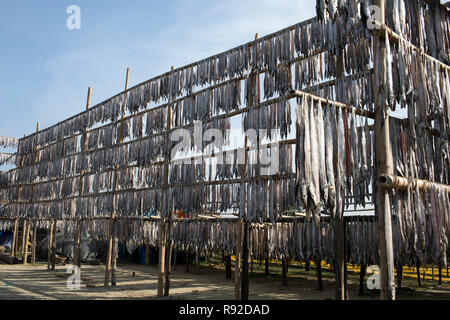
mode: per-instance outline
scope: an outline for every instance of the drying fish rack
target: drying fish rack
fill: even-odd
[[[114,284],[118,242],[159,246],[158,296],[168,295],[172,249],[200,252],[220,252],[236,256],[235,298],[246,300],[249,294],[248,257],[306,261],[326,261],[335,265],[337,299],[345,299],[345,262],[381,265],[381,299],[395,299],[394,265],[447,262],[449,225],[449,173],[448,152],[450,88],[449,54],[449,10],[435,1],[399,1],[400,7],[383,0],[361,1],[359,16],[355,11],[357,0],[348,0],[346,8],[322,7],[329,1],[318,1],[319,18],[311,19],[214,56],[171,71],[129,88],[129,68],[124,91],[92,107],[90,87],[85,111],[44,130],[38,124],[36,132],[19,140],[11,138],[0,139],[0,146],[16,146],[15,167],[5,174],[9,186],[0,189],[1,228],[17,230],[23,222],[25,244],[38,228],[49,230],[48,269],[54,268],[57,230],[74,242],[74,263],[79,264],[81,238],[108,239],[108,254],[104,285]],[[225,138],[232,119],[242,116],[243,129],[268,129],[251,143],[246,135],[245,144],[230,151],[215,142],[209,146],[202,142],[187,148],[196,155],[171,157],[175,143],[168,138],[177,129],[186,129],[193,135],[197,121],[202,121],[204,129],[217,129]],[[322,180],[309,180],[317,189],[305,185],[305,154],[322,164],[326,154],[330,172],[337,173],[336,180],[327,177],[330,190],[336,190],[336,201],[325,195]],[[273,174],[263,174],[258,151],[263,150],[270,156],[275,149],[279,152],[280,170]],[[321,133],[322,127],[334,143],[329,153],[319,133],[317,160],[306,151],[305,140],[311,141],[313,132]],[[407,249],[412,237],[420,233],[433,245],[420,249]],[[366,14],[370,3],[384,9],[385,16],[375,22]],[[388,110],[398,106],[408,108],[408,119],[396,119]],[[233,161],[224,165],[212,162],[231,153]],[[177,219],[173,213],[179,209],[191,215],[189,219]],[[432,171],[421,168],[433,161],[439,163]],[[300,117],[292,124],[292,105]],[[309,217],[285,213],[301,210]],[[441,89],[432,87],[432,80],[440,81]],[[424,26],[425,18],[430,18],[436,24]],[[183,160],[195,161],[195,165],[182,165]],[[375,211],[375,215],[360,215],[362,211]],[[235,162],[243,151],[244,163]],[[305,130],[305,117],[313,120]],[[423,215],[416,225],[407,223]],[[351,204],[355,207],[353,216],[348,215]],[[232,214],[235,218],[222,218],[223,214]],[[156,216],[144,216],[153,209]],[[18,240],[14,236],[13,255]],[[431,227],[421,230],[420,223]],[[280,130],[273,136],[270,129]],[[333,123],[338,127],[327,131]]]

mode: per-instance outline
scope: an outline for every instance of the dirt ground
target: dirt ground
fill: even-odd
[[[105,265],[82,265],[82,278],[89,282],[83,281],[80,289],[72,290],[67,287],[67,266],[57,266],[56,271],[46,271],[46,264],[24,265],[14,265],[0,264],[0,299],[7,300],[14,300],[32,299],[45,300],[62,299],[66,300],[77,299],[157,299],[157,267],[134,264],[118,264],[117,287],[103,287]],[[194,266],[188,273],[184,271],[184,266],[179,266],[171,272],[170,296],[162,299],[192,300],[203,299],[232,300],[234,296],[234,285],[233,280],[226,280],[223,268],[203,266],[197,272]],[[324,288],[322,292],[316,289],[317,281],[314,276],[288,277],[288,284],[283,286],[279,277],[269,277],[257,275],[250,277],[250,299],[264,300],[269,299],[296,300],[321,300],[332,299],[334,295],[334,279],[324,279]],[[421,291],[405,292],[399,292],[399,299],[450,299],[450,288],[446,286],[441,288],[426,288]],[[358,285],[356,281],[350,281],[349,292],[349,299],[379,299],[377,294],[357,295]],[[96,284],[94,288],[87,288],[86,283]]]

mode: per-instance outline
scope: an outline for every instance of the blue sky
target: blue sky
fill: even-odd
[[[131,86],[169,70],[172,65],[179,67],[223,51],[252,40],[257,32],[262,36],[315,16],[315,1],[297,0],[233,0],[217,1],[195,0],[168,0],[164,1],[140,0],[127,1],[39,0],[0,1],[0,39],[2,46],[0,53],[0,111],[0,135],[19,137],[34,132],[37,120],[45,128],[83,110],[88,86],[93,86],[92,105],[98,103],[123,90],[126,68],[131,67],[130,82]],[[81,10],[81,30],[69,30],[66,26],[67,15],[66,10],[69,5],[78,5]]]

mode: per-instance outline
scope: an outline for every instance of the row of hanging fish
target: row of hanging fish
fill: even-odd
[[[192,65],[169,72],[146,82],[114,97],[94,107],[67,120],[40,132],[20,140],[19,154],[32,152],[36,147],[45,145],[78,133],[99,123],[119,120],[121,115],[132,114],[144,109],[152,102],[158,103],[162,100],[169,100],[182,94],[191,95],[194,88],[213,84],[237,77],[242,77],[246,72],[259,71],[265,67],[273,78],[286,78],[283,73],[287,75],[285,70],[297,57],[311,55],[316,50],[327,50],[331,43],[335,43],[342,38],[334,26],[327,27],[315,18],[307,23],[301,23],[245,45],[239,47],[201,61]],[[238,88],[228,86],[232,84],[240,85],[240,81],[233,81],[212,90],[215,103],[213,110],[233,110],[239,102]],[[359,65],[356,69],[354,64],[348,64],[355,70],[360,70],[367,65],[367,61],[360,59],[361,55],[367,53],[366,49],[360,50],[360,46],[368,47],[365,42],[355,41],[349,48],[347,56]],[[230,91],[226,98],[235,96],[236,99],[222,106],[220,101],[227,101],[222,98],[224,91]],[[197,118],[206,117],[208,110],[203,107],[207,104],[202,103]],[[201,100],[208,102],[209,97],[208,90],[202,94]],[[285,85],[278,88],[279,93],[289,88]],[[348,50],[343,43],[342,49]],[[290,82],[284,79],[285,84]]]
[[[334,86],[335,95],[331,97],[320,95],[321,97],[347,104],[355,107],[373,112],[374,110],[373,81],[373,70],[369,69],[358,76],[350,76],[337,79]]]
[[[16,202],[12,201],[5,206],[4,213],[6,217],[13,217],[35,219],[47,219],[51,218],[60,219],[72,219],[89,218],[109,216],[114,212],[120,217],[139,216],[147,214],[151,210],[158,212],[163,211],[164,200],[162,189],[148,189],[132,191],[119,191],[116,196],[111,192],[104,192],[97,194],[93,194],[56,199],[45,199],[49,197],[39,194],[40,199],[32,202],[28,201],[24,201]],[[30,199],[31,187],[21,188],[22,197],[25,199]],[[50,185],[42,188],[51,189]]]
[[[256,130],[257,136],[261,139],[275,140],[276,136],[271,136],[274,134],[273,130],[279,130],[282,139],[285,139],[291,131],[291,125],[292,121],[291,112],[291,106],[290,101],[283,98],[279,99],[280,100],[269,105],[264,105],[259,108],[253,108],[243,115],[243,131],[247,132],[251,129]],[[260,137],[262,131],[263,135]]]
[[[446,8],[438,2],[431,4],[429,2],[421,0],[396,0],[392,1],[386,1],[386,25],[399,35],[423,50],[428,54],[448,65],[450,61],[450,15],[447,8]]]
[[[448,192],[448,187],[436,184],[432,184],[429,192],[422,191],[410,184],[406,190],[399,190],[394,192],[393,201],[393,217],[394,255],[396,259],[406,265],[415,265],[418,261],[421,265],[430,263],[437,264],[442,263],[443,267],[447,265],[450,251],[448,243],[450,232],[450,198]]]
[[[346,43],[353,41],[356,42],[362,38],[369,38],[370,34],[368,21],[371,17],[371,0],[316,0],[316,9],[318,21],[323,25],[324,33],[331,44],[330,49],[335,54],[344,47]]]
[[[16,160],[16,156],[14,154],[6,153],[0,153],[0,166],[4,165],[8,165],[8,164],[12,165],[15,164]]]
[[[344,204],[352,194],[355,200],[354,204],[364,206],[368,197],[373,174],[373,145],[372,137],[367,120],[363,121],[359,118],[359,127],[354,109],[350,114],[347,110],[332,104],[323,105],[314,99],[304,96],[298,100],[297,113],[297,133],[296,156],[297,180],[296,184],[297,196],[306,212],[308,217],[313,216],[316,223],[319,223],[322,208],[325,207],[332,217],[341,216]]]
[[[169,240],[171,244],[178,250],[183,250],[192,252],[221,253],[228,255],[234,254],[235,250],[236,237],[235,222],[228,220],[224,220],[219,222],[215,221],[197,221],[183,220],[185,221],[174,222],[172,225],[172,229]]]
[[[16,138],[0,136],[0,147],[7,148],[15,148],[15,150],[18,146],[18,142],[20,141]]]

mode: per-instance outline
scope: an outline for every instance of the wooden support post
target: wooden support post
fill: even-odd
[[[149,245],[146,245],[145,248],[146,264],[146,265],[150,265],[150,252],[149,248],[150,249]]]
[[[231,262],[231,258],[228,254],[225,258],[225,265],[226,275],[226,279],[231,279],[232,277]]]
[[[282,285],[287,285],[286,276],[286,260],[283,256],[282,261],[282,267],[281,265],[282,271]]]
[[[241,293],[241,300],[246,302],[249,298],[249,268],[248,264],[249,254],[248,242],[249,234],[249,224],[248,222],[245,218],[242,224],[243,239],[242,252],[242,264]]]
[[[308,259],[305,264],[305,271],[308,272],[310,271],[310,262]]]
[[[442,263],[440,260],[439,265],[439,272],[438,270],[439,274],[439,285],[442,285]]]
[[[246,212],[240,212],[241,222],[241,237],[238,239],[242,239],[242,246],[241,244],[242,255],[241,284],[241,292],[240,297],[242,301],[247,301],[249,298],[249,267],[248,263],[249,257],[249,232],[250,228],[249,223],[247,219],[248,210],[248,206],[245,204],[243,207]],[[250,77],[249,82],[253,85],[252,88],[248,103],[250,105],[260,102],[260,90],[261,92],[259,77],[259,73],[252,70],[248,77]],[[249,177],[248,167],[249,159],[249,155],[247,151],[248,145],[248,137],[246,134],[244,145],[245,158],[244,171],[244,178]],[[241,183],[241,188],[246,188],[245,183]],[[258,34],[255,35],[255,40],[257,40]],[[247,200],[246,196],[244,201],[248,201]]]
[[[187,274],[189,272],[189,268],[190,258],[189,252],[186,248],[185,255],[185,268]]]
[[[240,268],[241,262],[240,264],[241,250],[241,242],[242,230],[241,223],[242,222],[238,221],[235,226],[236,228],[236,249],[235,258],[236,256],[235,263],[235,277],[234,281],[235,285],[235,290],[234,299],[239,301],[240,297]]]
[[[116,274],[118,255],[118,239],[116,235],[116,221],[115,219],[113,224],[114,226],[113,246],[113,250],[111,268],[111,286],[116,286],[117,284],[117,278]]]
[[[265,274],[266,276],[270,275],[269,264],[269,257],[268,240],[268,231],[266,227],[264,228],[264,232],[265,250]]]
[[[432,264],[432,279],[434,282],[434,267]]]
[[[362,295],[364,294],[365,281],[366,269],[366,264],[362,264],[360,268],[360,273],[359,290],[359,294]]]
[[[51,260],[51,270],[53,271],[55,270],[56,258],[57,243],[56,234],[57,233],[56,226],[56,220],[53,220],[53,226],[52,241]]]
[[[196,249],[196,271],[199,272],[200,270],[200,258],[199,251],[200,250]]]
[[[166,251],[166,255],[165,260],[166,258],[165,269],[165,279],[164,292],[164,296],[169,296],[170,282],[171,263],[172,251],[173,247],[170,240],[171,238],[172,230],[171,232],[172,226],[172,222],[171,224],[169,220],[168,227],[168,233],[166,245],[167,245]]]
[[[175,272],[177,265],[177,250],[176,248],[172,248],[173,261],[174,261],[173,264],[173,269]]]
[[[402,288],[403,272],[403,266],[404,265],[398,264],[396,268],[397,274],[397,285],[398,289],[400,289]]]
[[[421,281],[420,268],[420,264],[418,261],[416,267],[416,271],[418,282],[418,286],[421,287]]]
[[[321,262],[322,264],[322,262],[319,258],[316,262],[317,277],[318,283],[318,290],[321,291],[323,290],[322,271]]]
[[[82,232],[82,224],[81,220],[77,220],[77,227],[74,244],[73,255],[74,253],[73,260],[73,264],[81,268],[81,246],[82,238],[81,240]],[[82,136],[81,149],[82,155],[86,152],[88,148],[88,141],[87,136],[88,128],[84,128]],[[87,97],[86,102],[86,106],[85,110],[88,111],[90,107],[91,101],[92,88],[88,87]],[[85,174],[84,169],[81,173],[79,191],[80,189],[80,195],[83,195],[85,193],[83,179]]]
[[[109,286],[109,277],[111,266],[111,259],[113,252],[113,235],[114,225],[113,227],[114,218],[112,217],[110,221],[109,227],[109,231],[107,255],[104,284],[105,287]]]
[[[13,240],[11,250],[11,256],[16,257],[17,239],[19,237],[17,237],[19,226],[19,220],[17,217],[15,220],[13,236]]]
[[[166,244],[165,246],[166,236],[166,224],[163,219],[161,219],[160,224],[160,230],[159,251],[159,256],[158,277],[158,289],[157,293],[158,297],[162,297],[164,294],[165,266],[165,252]]]
[[[47,269],[50,270],[51,270],[52,258],[53,244],[53,240],[54,226],[53,219],[52,221],[51,219],[50,224],[48,231],[48,238],[47,236],[48,244],[48,261],[47,259],[48,264]]]
[[[24,227],[25,231],[24,232],[24,236],[25,242],[23,260],[23,264],[27,264],[28,262],[28,247],[30,231],[31,222],[26,222],[26,227]]]
[[[28,262],[28,246],[31,227],[31,221],[28,221],[27,228],[24,228],[24,233],[25,231],[24,238],[25,240],[23,252],[24,253],[23,264],[27,264]],[[34,151],[34,163],[37,164],[38,162],[38,149],[37,145]],[[31,187],[31,190],[30,205],[32,204],[34,196],[34,182]],[[39,131],[40,131],[40,124],[41,123],[37,122],[35,139],[37,139]]]
[[[22,242],[21,253],[24,254],[25,246],[26,236],[27,224],[27,220],[25,219],[23,220],[22,235]]]
[[[171,159],[171,155],[169,151],[169,132],[172,128],[173,116],[173,106],[171,103],[175,100],[176,96],[171,96],[169,102],[167,116],[166,148],[166,152],[164,162],[164,166],[165,198],[167,214],[166,218],[167,228],[165,244],[165,260],[164,283],[164,295],[169,296],[170,282],[171,263],[172,245],[172,240],[171,242],[172,234],[172,212],[169,208],[169,190],[168,186],[169,182],[169,167]],[[171,71],[175,70],[175,66],[171,66]],[[197,270],[199,267],[200,260],[198,260]]]
[[[376,159],[377,176],[384,174],[393,174],[393,163],[389,132],[389,122],[387,92],[387,57],[385,39],[381,32],[374,36],[373,43],[375,62],[375,83],[374,87],[375,107],[376,116],[375,123]],[[394,263],[391,212],[391,203],[389,190],[382,186],[378,186],[376,196],[377,204],[379,244],[380,262],[380,299],[385,300],[395,300],[395,288]],[[385,25],[385,0],[374,0],[373,5],[380,7],[380,24]]]
[[[116,208],[113,208],[113,212],[111,214],[110,226],[109,230],[108,241],[107,260],[106,264],[104,285],[107,286],[109,285],[109,276],[111,273],[111,285],[114,286],[116,285],[116,272],[118,253],[118,240],[115,233],[115,227],[116,219],[115,214]],[[115,170],[113,186],[113,193],[115,198],[117,192],[118,178],[118,172],[120,166],[116,165]],[[119,136],[118,141],[120,145],[123,141],[123,123],[124,115],[123,113],[120,120],[119,131]],[[127,68],[125,84],[125,92],[128,88],[130,70],[131,69]],[[125,99],[124,103],[126,106],[127,100],[128,95],[125,95]]]
[[[36,220],[33,224],[33,232],[32,237],[33,235],[32,242],[32,252],[31,263],[34,264],[36,263],[36,253],[37,229],[37,223]]]
[[[335,279],[335,300],[346,300],[345,289],[345,261],[344,218],[344,211],[343,209],[344,205],[342,202],[337,209],[336,216],[332,221],[332,226],[334,233],[335,241],[334,247],[336,254],[334,263]],[[337,78],[341,78],[345,75],[344,64],[344,52],[342,49],[338,52],[337,59],[337,75],[336,73]],[[346,116],[346,112],[343,112],[343,115]]]

